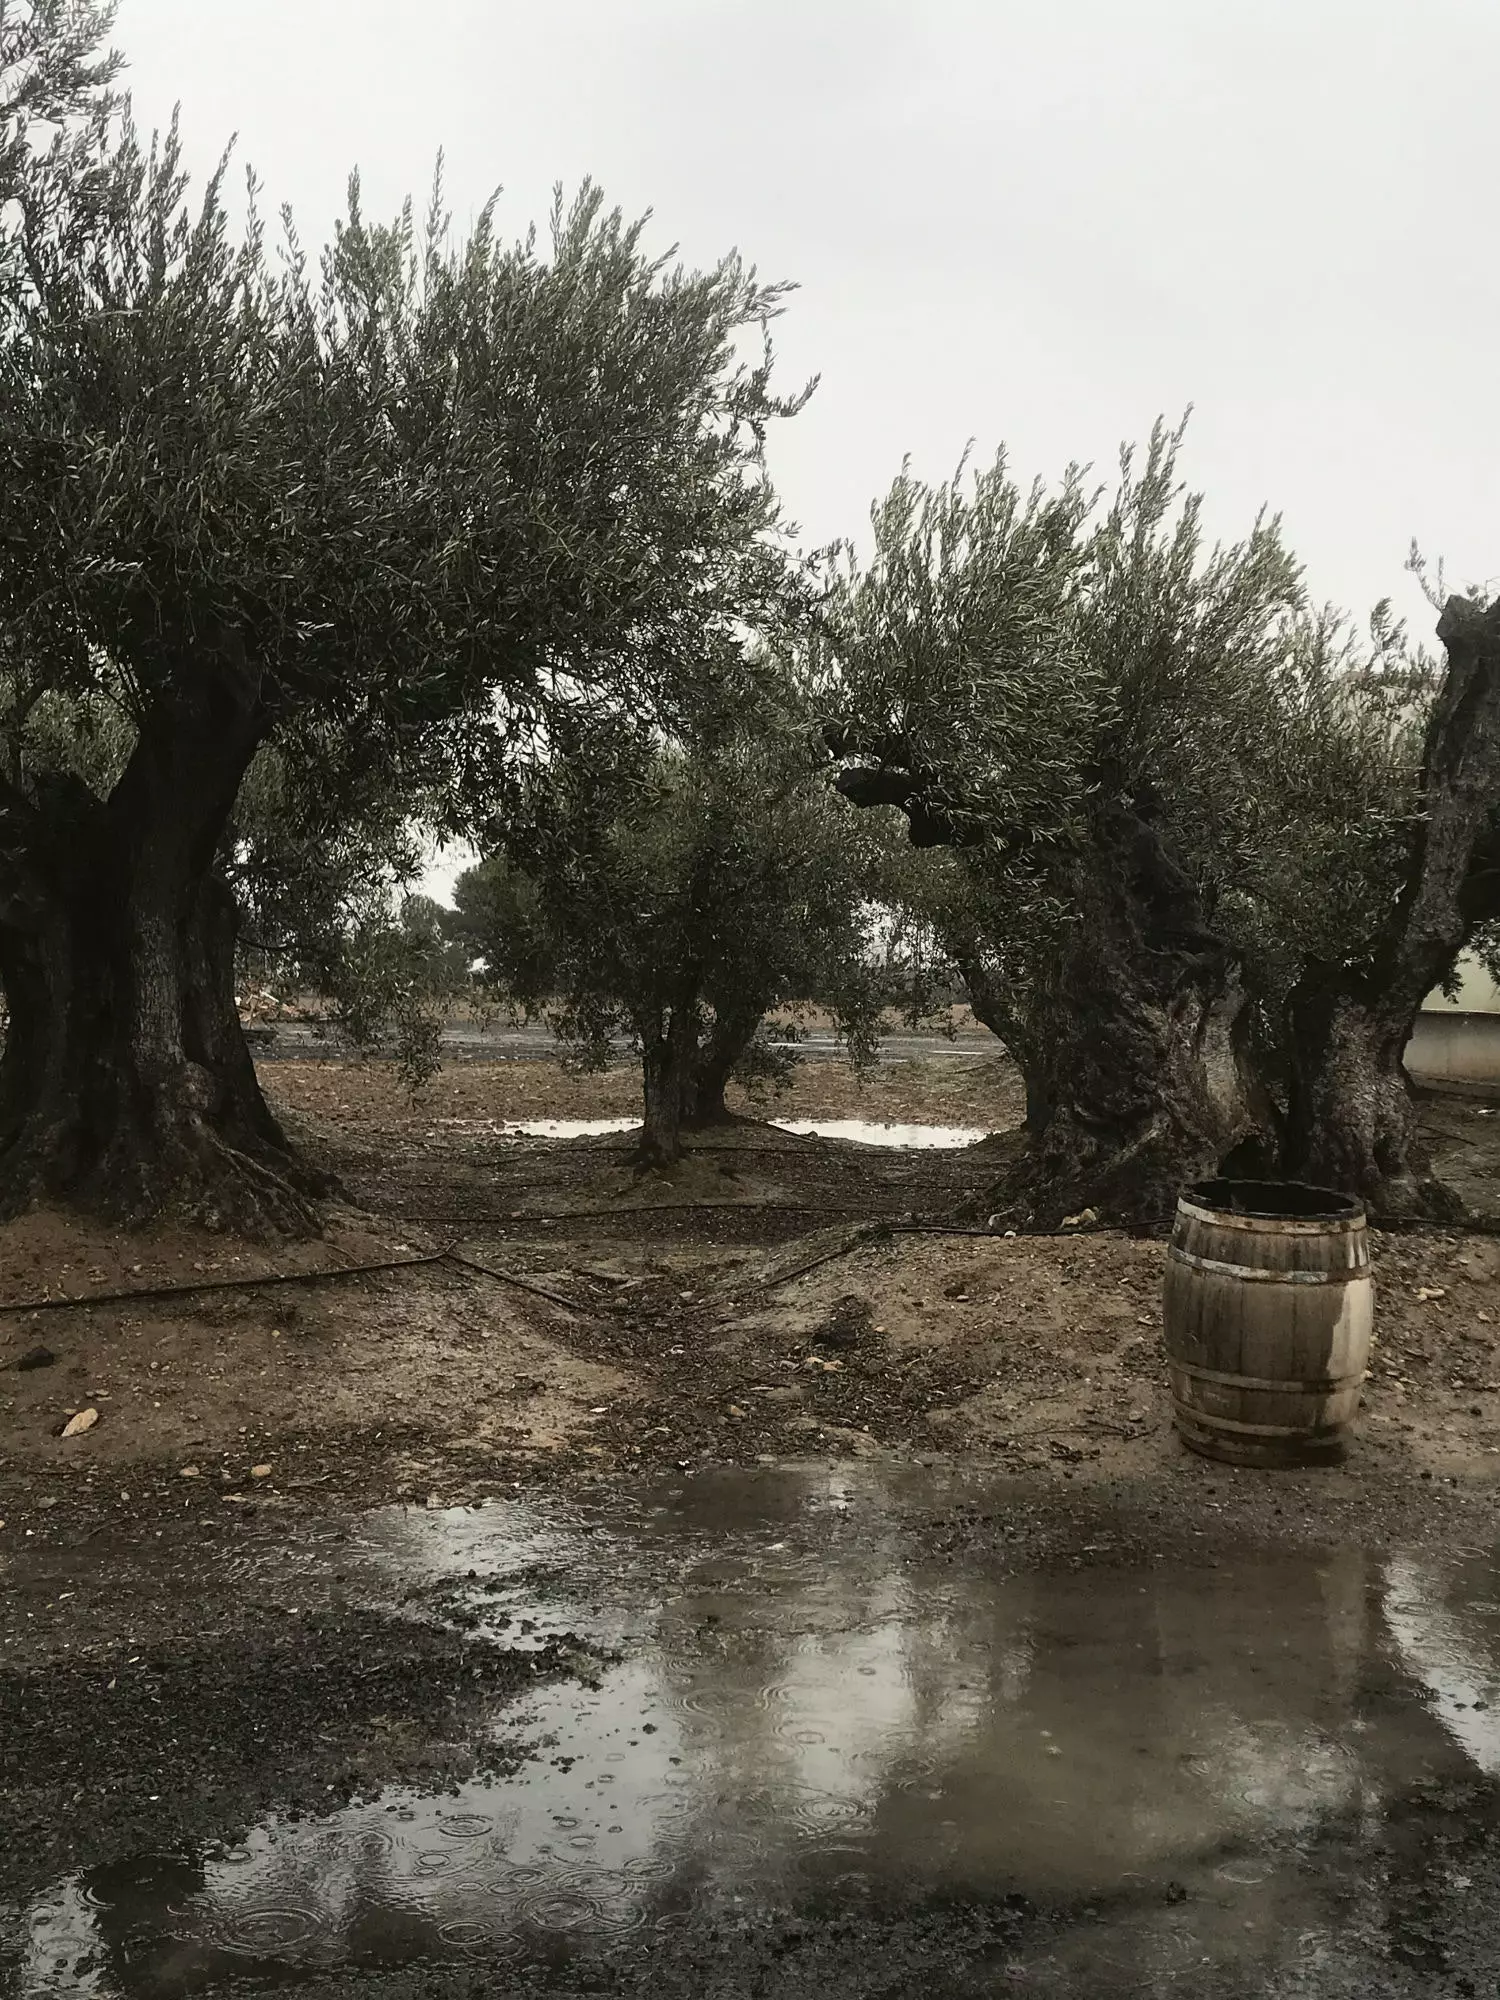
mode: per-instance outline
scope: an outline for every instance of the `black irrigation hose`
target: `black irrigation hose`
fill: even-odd
[[[411,1268],[442,1262],[450,1253],[446,1250],[404,1258],[300,1272],[275,1272],[253,1277],[232,1277],[50,1298],[11,1302],[0,1301],[0,1314],[24,1314],[239,1289],[255,1289],[269,1286],[319,1283],[372,1273]]]
[[[298,1272],[277,1272],[11,1302],[0,1300],[0,1315],[37,1313],[234,1290],[321,1283],[448,1262],[532,1294],[571,1311],[593,1317],[613,1317],[613,1309],[578,1302],[533,1282],[483,1263],[451,1248],[409,1257]],[[820,1214],[859,1214],[861,1210],[847,1206],[818,1207],[806,1204],[710,1202],[651,1205],[553,1215],[508,1214],[502,1217],[439,1216],[425,1219],[484,1225],[506,1221],[562,1221],[628,1214],[734,1209]],[[752,1289],[771,1290],[882,1237],[904,1235],[1000,1238],[992,1230],[954,1225],[885,1222],[873,1219],[846,1243]],[[1068,1233],[1077,1236],[1106,1232],[1081,1230]]]
[[[532,1281],[495,1268],[453,1249],[442,1254],[447,1261],[551,1302],[573,1312],[592,1317],[610,1317],[614,1315],[614,1308],[601,1305],[590,1305],[575,1301]]]
[[[0,1303],[0,1314],[25,1314],[194,1295],[211,1292],[300,1284],[316,1284],[368,1274],[430,1266],[446,1262],[491,1278],[586,1316],[608,1317],[611,1309],[576,1301],[550,1289],[467,1256],[452,1246],[439,1251],[398,1259],[384,1259],[361,1264],[290,1273],[270,1273],[262,1276],[196,1280],[192,1283],[149,1286],[74,1296]]]
[[[417,1223],[461,1223],[467,1226],[490,1226],[515,1223],[554,1222],[704,1211],[708,1210],[725,1212],[854,1215],[866,1213],[868,1205],[824,1205],[790,1202],[756,1202],[710,1201],[661,1204],[636,1204],[618,1207],[552,1212],[514,1211],[485,1215],[447,1211],[427,1215],[409,1214],[400,1219]]]

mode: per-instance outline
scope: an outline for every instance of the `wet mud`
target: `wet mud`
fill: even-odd
[[[106,1999],[274,1991],[323,1996],[635,1993],[701,1995],[1491,1995],[1500,1972],[1500,1558],[1472,1512],[1390,1546],[1343,1532],[1281,1548],[1095,1501],[1019,1536],[1017,1486],[953,1468],[806,1465],[723,1471],[581,1497],[248,1523],[206,1563],[197,1637],[141,1642],[154,1594],[179,1596],[190,1531],[96,1552],[116,1586],[90,1629],[69,1618],[44,1567],[16,1601],[36,1627],[25,1665],[1,1676],[0,1991]]]

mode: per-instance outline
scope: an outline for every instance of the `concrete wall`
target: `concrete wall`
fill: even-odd
[[[1460,962],[1460,988],[1452,1001],[1438,992],[1428,996],[1404,1055],[1406,1066],[1412,1077],[1431,1083],[1500,1085],[1500,986],[1471,959]]]
[[[1405,1052],[1405,1064],[1410,1074],[1421,1081],[1500,1085],[1500,1012],[1463,1013],[1451,1010],[1423,1010]]]
[[[1500,1015],[1500,989],[1490,975],[1472,960],[1467,958],[1460,961],[1460,988],[1456,999],[1448,1000],[1440,992],[1430,995],[1424,1003],[1424,1012]]]

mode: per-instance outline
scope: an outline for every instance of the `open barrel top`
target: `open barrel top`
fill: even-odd
[[[1183,1189],[1178,1210],[1219,1226],[1249,1227],[1272,1222],[1280,1229],[1296,1233],[1302,1228],[1319,1233],[1362,1228],[1367,1218],[1363,1202],[1327,1188],[1294,1182],[1255,1181],[1214,1178]]]

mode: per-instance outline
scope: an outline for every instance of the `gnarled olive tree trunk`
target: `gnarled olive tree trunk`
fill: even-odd
[[[206,668],[192,700],[165,705],[147,720],[114,792],[102,801],[76,780],[53,781],[34,793],[6,790],[0,815],[0,971],[10,1012],[0,1075],[0,1210],[13,1214],[39,1201],[71,1202],[135,1224],[170,1210],[207,1224],[251,1232],[312,1230],[314,1179],[298,1166],[259,1089],[233,1001],[234,909],[227,887],[213,872],[217,845],[264,724],[244,674]]]
[[[698,1009],[694,998],[686,996],[656,1016],[638,1025],[642,1048],[643,1092],[643,1122],[637,1157],[643,1166],[659,1168],[672,1165],[681,1158],[683,1124],[690,1108],[700,1035]]]
[[[1027,993],[1024,1020],[1001,994],[979,992],[997,1022],[1010,1021],[1026,1081],[1028,1149],[1017,1187],[999,1191],[1003,1202],[1020,1192],[1033,1222],[1047,1227],[1084,1208],[1128,1225],[1157,1225],[1169,1219],[1182,1184],[1217,1172],[1227,1159],[1254,1166],[1271,1157],[1276,1112],[1250,1061],[1248,1005],[1233,954],[1207,923],[1197,891],[1153,822],[1151,800],[1101,803],[1078,850],[1046,855],[1044,864],[1073,914],[1071,933],[1041,990]],[[900,765],[844,769],[836,787],[857,806],[894,805],[907,814],[915,846],[976,844],[972,829],[925,797],[931,775]],[[826,736],[833,755],[897,756],[900,740],[866,746],[833,729]],[[1025,845],[1027,830],[1013,827],[1005,838]]]
[[[1042,1122],[1033,1137],[1026,1178],[1034,1220],[1054,1225],[1068,1213],[1092,1207],[1104,1218],[1141,1226],[1166,1222],[1182,1184],[1217,1172],[1232,1153],[1243,1157],[1268,1143],[1274,1114],[1250,1061],[1248,1007],[1233,954],[1207,925],[1194,887],[1147,818],[1123,804],[1100,812],[1091,842],[1068,868],[1070,897],[1077,914],[1048,999],[1050,1016],[1037,1088]]]
[[[1500,605],[1450,598],[1436,630],[1448,653],[1447,671],[1430,722],[1422,772],[1422,801],[1403,889],[1366,963],[1352,968],[1311,964],[1293,991],[1287,1008],[1292,1080],[1284,1166],[1295,1175],[1363,1197],[1375,1215],[1393,1219],[1452,1216],[1459,1204],[1433,1180],[1422,1148],[1402,1057],[1424,999],[1446,977],[1477,924],[1500,914],[1497,820],[1500,816]]]
[[[695,1130],[733,1122],[726,1100],[727,1084],[754,1039],[764,1014],[764,1008],[751,1000],[742,1007],[716,1006],[713,1021],[696,1054],[685,1106],[685,1122]]]
[[[1318,965],[1306,968],[1288,1003],[1287,1038],[1290,1063],[1289,1111],[1283,1163],[1291,1176],[1362,1197],[1376,1216],[1388,1220],[1439,1218],[1454,1212],[1455,1203],[1432,1178],[1402,1057],[1418,1008],[1391,1007],[1373,987],[1340,969]]]

